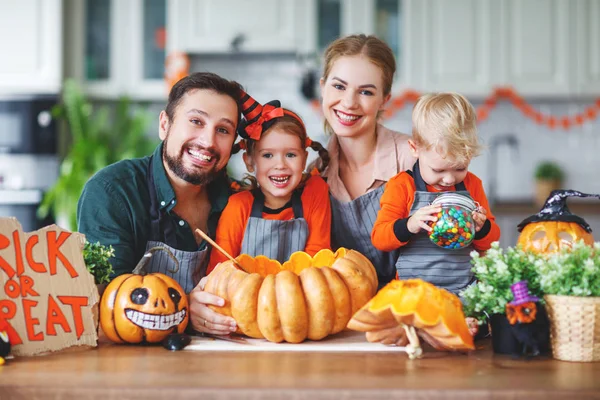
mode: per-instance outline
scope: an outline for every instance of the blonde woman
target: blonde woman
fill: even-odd
[[[330,189],[332,212],[332,248],[343,247],[357,250],[369,258],[377,269],[380,288],[396,277],[395,263],[398,257],[398,251],[389,252],[377,250],[371,243],[371,231],[380,207],[380,201],[386,182],[395,175],[413,166],[414,160],[408,146],[409,136],[392,131],[377,122],[391,95],[391,89],[396,66],[393,53],[387,44],[374,36],[352,35],[338,39],[330,44],[324,53],[324,73],[321,79],[322,107],[325,118],[325,130],[331,137],[328,147],[331,162],[322,175],[327,181]]]

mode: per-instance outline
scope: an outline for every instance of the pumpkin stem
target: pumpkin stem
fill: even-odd
[[[413,359],[418,358],[422,355],[422,350],[419,339],[414,326],[405,324],[404,323],[400,323],[406,333],[409,343],[404,347],[404,351],[406,352],[409,357],[409,359]]]
[[[151,248],[145,253],[136,266],[132,272],[134,274],[141,275],[143,276],[147,274],[145,268],[148,262],[153,255],[157,251],[165,251],[170,258],[175,262],[175,269],[171,270],[170,268],[166,270],[171,273],[176,273],[179,269],[179,262],[178,260],[169,249],[163,246],[156,246]]]

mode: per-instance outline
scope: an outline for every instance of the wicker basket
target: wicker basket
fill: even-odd
[[[600,361],[600,297],[583,297],[552,295],[545,295],[550,323],[550,332],[553,357],[560,360],[571,361]]]

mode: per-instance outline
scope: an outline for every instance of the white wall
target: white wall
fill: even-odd
[[[600,157],[596,157],[600,147],[600,120],[566,131],[562,129],[551,130],[526,118],[508,102],[500,101],[487,120],[478,125],[483,142],[488,144],[493,136],[508,133],[516,134],[520,143],[517,154],[506,146],[498,147],[497,200],[530,200],[533,195],[533,177],[535,166],[542,160],[552,159],[562,165],[567,175],[565,187],[587,192],[600,193]],[[280,99],[283,105],[299,113],[304,119],[311,137],[315,140],[325,141],[320,114],[313,109],[300,93],[300,82],[303,69],[292,56],[263,56],[233,55],[229,56],[197,56],[192,59],[192,71],[210,71],[240,82],[251,95],[263,103],[273,99]],[[525,99],[542,112],[560,116],[581,112],[590,101],[577,102],[561,99],[538,101],[534,99]],[[411,130],[411,103],[384,123],[390,128],[407,133]],[[487,162],[490,156],[488,149],[471,163],[471,170],[479,176],[487,186],[490,181]],[[233,171],[237,174],[243,172],[240,156],[234,156],[231,163]],[[472,100],[476,106],[479,100]]]

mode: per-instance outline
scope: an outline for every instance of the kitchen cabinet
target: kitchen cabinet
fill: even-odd
[[[123,95],[142,100],[165,100],[168,93],[163,77],[166,52],[166,40],[167,0],[130,0],[126,1],[112,0],[66,0],[69,5],[67,12],[70,23],[66,49],[67,58],[70,62],[67,76],[76,78],[82,85],[85,92],[94,98],[112,98]]]
[[[401,6],[402,0],[313,0],[306,3],[309,7],[309,20],[317,22],[307,26],[311,29],[306,29],[307,36],[316,31],[309,39],[308,50],[321,54],[329,43],[341,36],[353,34],[374,34],[387,42],[398,58],[400,56],[402,19]]]
[[[0,66],[0,92],[4,95],[19,94],[55,94],[60,92],[62,76],[62,0],[2,0],[0,16],[0,52],[2,59]]]
[[[294,52],[298,49],[300,38],[299,31],[306,28],[300,24],[305,8],[303,0],[262,0],[258,2],[243,0],[171,0],[168,5],[169,23],[169,50],[192,53],[227,53],[235,49],[245,52]]]
[[[577,86],[578,92],[584,95],[590,95],[597,96],[600,92],[600,23],[600,2],[596,0],[582,0],[575,3],[575,25],[577,37],[577,46],[575,47],[577,54]]]
[[[464,93],[489,93],[494,82],[493,75],[498,73],[494,69],[493,55],[497,52],[493,32],[498,25],[495,19],[497,3],[490,0],[457,0],[449,2],[442,0],[405,0],[405,14],[406,34],[403,41],[405,52],[401,61],[404,85],[420,91],[456,91]]]
[[[499,84],[510,82],[520,93],[530,95],[569,95],[575,90],[571,71],[575,70],[574,58],[570,53],[570,44],[575,41],[573,21],[571,15],[574,3],[564,0],[506,0],[501,9],[501,46],[496,55],[501,57],[496,61],[501,63],[501,74],[492,80]]]
[[[575,38],[570,28],[574,23],[568,0],[505,0],[501,1],[481,0],[460,0],[449,2],[442,0],[405,0],[406,17],[405,57],[402,61],[405,69],[404,80],[405,85],[423,91],[456,91],[475,96],[488,95],[494,86],[513,85],[522,95],[570,95],[575,89],[572,71],[575,67],[570,47]]]

